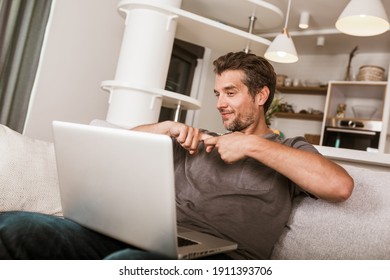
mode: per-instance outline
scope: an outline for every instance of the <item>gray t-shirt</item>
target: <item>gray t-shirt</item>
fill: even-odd
[[[293,198],[303,192],[298,186],[282,175],[261,163],[251,158],[247,158],[232,164],[228,164],[222,161],[216,148],[210,153],[206,153],[204,145],[200,143],[199,154],[191,155],[173,139],[174,147],[176,188],[177,218],[179,225],[191,228],[233,241],[238,243],[238,249],[227,254],[236,259],[269,259],[274,245],[280,236],[287,222],[291,212]],[[261,137],[293,147],[317,153],[317,150],[302,137],[281,140],[276,134],[270,133]]]

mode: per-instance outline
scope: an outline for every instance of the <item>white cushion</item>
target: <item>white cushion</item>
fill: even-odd
[[[51,143],[33,139],[22,135],[0,124],[0,211],[23,210],[55,215],[62,215],[54,150],[54,145]]]

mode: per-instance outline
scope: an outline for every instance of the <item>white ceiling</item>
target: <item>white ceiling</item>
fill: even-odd
[[[339,32],[335,27],[335,23],[338,17],[350,0],[292,0],[288,24],[288,30],[294,41],[298,54],[331,54],[350,53],[355,46],[358,46],[358,52],[364,53],[369,52],[390,52],[390,32],[375,36],[365,37],[358,37],[346,35]],[[249,18],[255,9],[256,19],[254,33],[262,37],[272,40],[283,28],[288,4],[288,0],[266,0],[269,4],[273,4],[275,8],[271,9],[263,9],[249,2],[265,2],[262,0],[182,0],[182,9],[210,18],[241,29],[247,31],[249,24]],[[304,31],[298,27],[300,15],[304,11],[310,12],[309,28]],[[389,18],[390,16],[390,0],[381,0]],[[325,37],[325,45],[321,47],[316,46],[317,37],[321,35]]]

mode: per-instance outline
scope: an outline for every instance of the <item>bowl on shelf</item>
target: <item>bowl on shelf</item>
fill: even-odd
[[[384,81],[385,79],[385,69],[379,66],[371,65],[364,65],[360,67],[359,72],[357,78],[358,81]]]
[[[357,106],[352,106],[352,110],[355,118],[360,119],[370,119],[373,117],[377,110],[377,107],[372,106],[360,105],[355,105]]]

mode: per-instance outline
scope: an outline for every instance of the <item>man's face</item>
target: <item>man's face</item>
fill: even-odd
[[[247,87],[243,83],[242,81],[246,74],[239,70],[229,70],[224,72],[220,75],[216,75],[215,84],[215,89],[214,91],[217,98],[217,104],[216,106],[221,115],[224,127],[230,131],[239,131],[243,132],[250,127],[257,127],[259,120],[259,107],[256,103],[256,99],[251,96]]]

